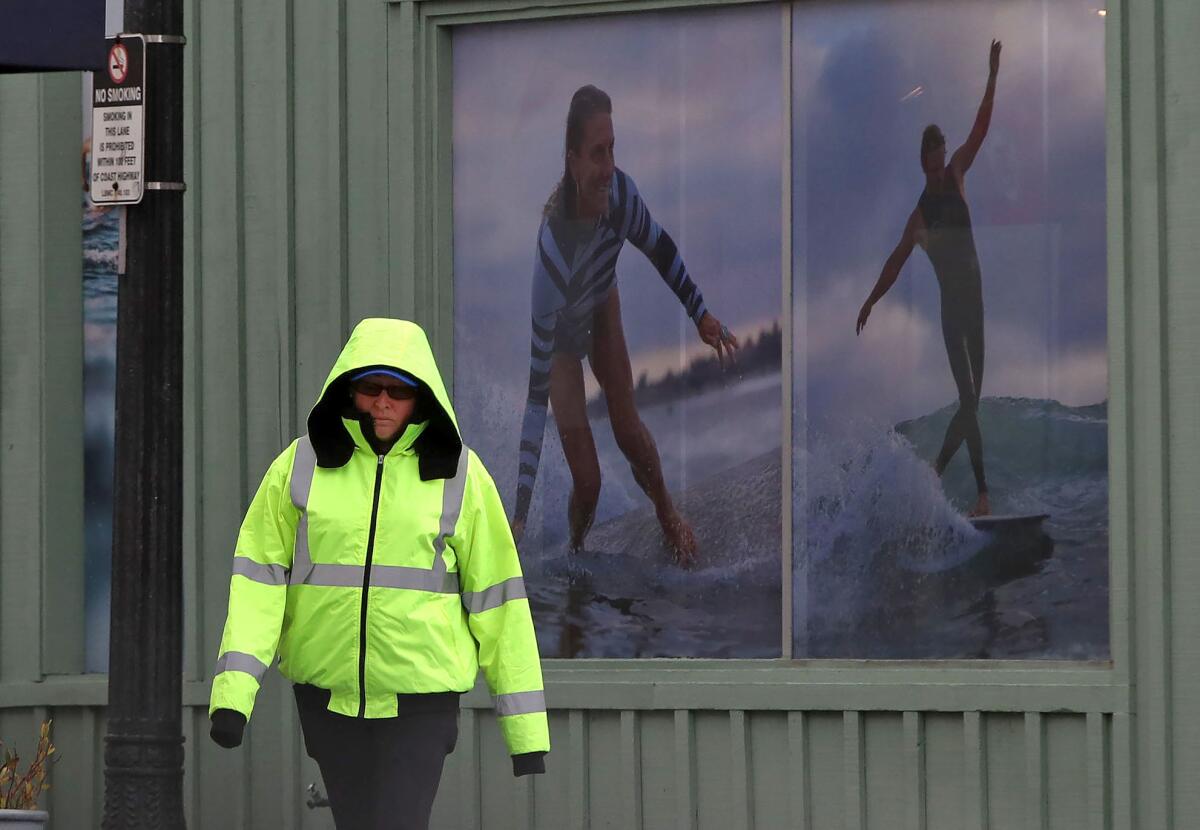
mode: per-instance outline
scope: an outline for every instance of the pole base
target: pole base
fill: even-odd
[[[130,733],[110,734],[105,736],[105,799],[102,826],[103,830],[172,830],[185,828],[182,800],[182,784],[184,757],[183,737]]]

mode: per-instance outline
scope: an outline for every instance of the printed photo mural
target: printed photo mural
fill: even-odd
[[[1070,1],[922,2],[804,3],[793,6],[793,400],[793,655],[799,658],[1107,658],[1109,649],[1104,17],[1091,3]]]
[[[82,94],[82,117],[83,131],[81,151],[84,331],[84,400],[85,552],[85,670],[91,673],[108,671],[113,495],[117,299],[120,231],[124,207],[91,204],[88,192],[92,145],[92,73],[83,73]],[[111,35],[122,31],[123,3],[118,0],[106,0],[106,32]]]
[[[455,31],[453,122],[455,341],[455,396],[464,434],[498,481],[517,538],[543,657],[778,657],[782,649],[782,280],[783,40],[778,6],[745,9],[624,15],[580,20],[478,26]]]
[[[85,478],[85,572],[87,629],[85,641],[87,671],[107,671],[112,530],[116,353],[117,275],[119,241],[122,206],[92,205],[85,191],[83,198],[84,393],[85,419],[84,450]],[[86,135],[83,148],[85,172],[90,159],[91,135]],[[84,120],[85,128],[90,134],[91,122],[89,109]]]

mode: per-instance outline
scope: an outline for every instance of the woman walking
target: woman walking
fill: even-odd
[[[223,747],[238,746],[264,675],[278,653],[280,673],[293,683],[306,749],[320,766],[338,828],[426,829],[445,758],[455,746],[459,694],[471,689],[482,667],[516,774],[542,773],[549,742],[538,651],[515,546],[494,483],[476,455],[463,444],[450,402],[423,330],[407,321],[368,318],[355,327],[308,418],[308,434],[293,442],[271,465],[245,517],[235,551],[228,612],[210,699],[211,737]]]

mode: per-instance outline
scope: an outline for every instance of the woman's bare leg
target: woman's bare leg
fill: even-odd
[[[581,360],[570,355],[557,353],[552,356],[549,386],[550,402],[565,456],[572,478],[572,487],[568,510],[571,550],[580,550],[594,519],[600,491],[601,474],[592,433],[587,419],[585,391]]]
[[[618,289],[614,286],[595,314],[590,362],[594,374],[604,392],[614,436],[620,449],[630,464],[635,480],[651,500],[667,541],[679,563],[688,564],[694,559],[697,545],[693,532],[674,505],[663,478],[660,457],[652,436],[640,418],[635,405],[632,372],[621,321]]]

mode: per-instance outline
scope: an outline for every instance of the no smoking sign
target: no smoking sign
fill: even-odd
[[[139,35],[125,35],[108,39],[109,46],[106,72],[94,74],[92,108],[92,155],[89,198],[96,204],[136,204],[143,198],[145,63],[144,39]]]

